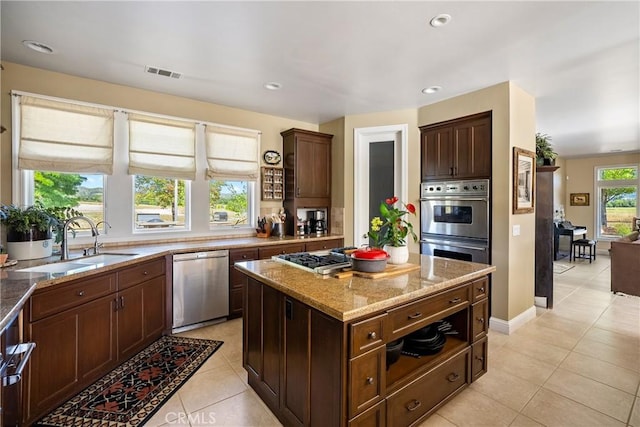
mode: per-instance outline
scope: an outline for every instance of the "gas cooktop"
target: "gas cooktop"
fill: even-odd
[[[343,248],[329,252],[314,252],[316,253],[303,252],[279,255],[271,257],[276,261],[300,268],[304,270],[320,274],[327,275],[351,266],[351,264],[348,257],[339,251]]]

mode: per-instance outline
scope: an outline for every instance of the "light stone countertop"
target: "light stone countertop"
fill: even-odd
[[[462,283],[488,275],[496,270],[495,266],[422,255],[411,254],[409,263],[420,264],[420,269],[388,278],[372,279],[354,276],[340,279],[313,273],[272,260],[244,261],[235,264],[236,268],[249,276],[338,320],[346,322],[409,302],[456,286]]]

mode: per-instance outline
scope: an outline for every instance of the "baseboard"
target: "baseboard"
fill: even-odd
[[[522,326],[528,322],[536,317],[536,309],[535,304],[509,321],[506,321],[495,317],[491,317],[489,322],[489,326],[491,330],[508,335],[514,332]]]

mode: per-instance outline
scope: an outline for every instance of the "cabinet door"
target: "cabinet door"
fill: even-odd
[[[483,119],[468,122],[455,126],[454,131],[454,174],[456,178],[490,178],[491,172],[491,123],[489,119]]]
[[[239,271],[234,268],[235,262],[254,260],[258,259],[258,251],[257,247],[252,249],[243,249],[229,250],[229,319],[243,316],[243,306],[244,294],[246,286],[247,277]]]
[[[165,277],[161,276],[143,283],[142,288],[143,293],[142,297],[143,305],[143,331],[145,343],[151,343],[161,336],[165,325]]]
[[[66,399],[85,385],[94,380],[115,364],[116,358],[115,334],[113,329],[114,309],[114,297],[105,297],[86,304],[30,324],[30,339],[37,344],[30,360],[29,369],[29,399],[27,413],[27,418],[32,420]]]
[[[143,285],[137,285],[118,292],[118,299],[117,325],[118,337],[118,356],[119,360],[125,360],[136,352],[142,345],[144,341],[144,333],[143,326],[144,322],[143,299]]]
[[[296,185],[295,196],[302,198],[323,198],[330,197],[330,176],[331,142],[325,138],[317,137],[310,135],[297,135],[295,147],[295,179]]]
[[[454,163],[453,154],[453,127],[443,127],[424,131],[421,136],[422,140],[421,145],[422,156],[421,169],[422,180],[450,178],[453,174]]]
[[[283,362],[282,385],[280,402],[283,413],[288,425],[296,425],[301,426],[309,424],[309,404],[308,404],[310,389],[309,377],[310,365],[309,340],[310,340],[309,329],[311,311],[307,306],[295,300],[284,297],[285,306],[284,327]]]

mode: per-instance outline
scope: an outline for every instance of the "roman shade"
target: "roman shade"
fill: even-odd
[[[129,124],[129,175],[142,175],[180,179],[195,180],[196,171],[195,152],[195,123],[130,113],[128,118]]]
[[[260,133],[256,131],[224,127],[207,124],[205,134],[207,161],[208,168],[206,174],[207,179],[252,181],[256,181],[259,176],[259,143]]]
[[[114,114],[113,110],[23,95],[14,95],[20,97],[20,143],[18,153],[18,169],[66,172],[82,172],[112,174],[113,168],[113,144]]]

